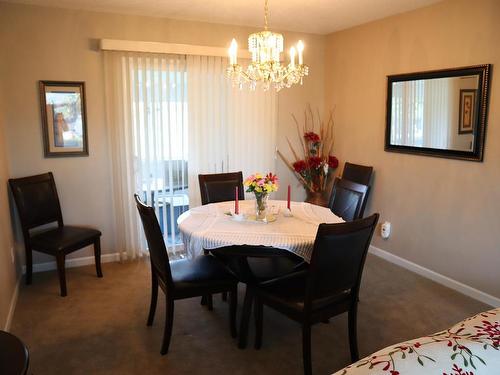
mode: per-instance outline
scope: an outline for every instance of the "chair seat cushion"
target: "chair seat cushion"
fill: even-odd
[[[206,290],[208,294],[212,289],[214,293],[219,289],[226,289],[237,284],[237,279],[225,267],[221,262],[211,255],[203,255],[192,260],[184,259],[170,262],[170,265],[175,292],[177,297],[187,297],[193,295],[200,295],[200,291]]]
[[[305,272],[287,277],[285,277],[278,280],[261,283],[257,289],[257,294],[273,306],[282,306],[289,311],[302,312],[304,308],[306,285],[307,281]],[[339,302],[343,300],[348,300],[350,295],[350,289],[336,293],[328,293],[325,297],[319,296],[313,299],[312,306],[312,310],[319,310],[326,307],[331,304]]]
[[[34,250],[45,252],[60,252],[76,250],[93,242],[97,238],[101,236],[101,232],[95,229],[70,226],[64,226],[56,229],[46,231],[35,235],[30,238],[31,247]]]

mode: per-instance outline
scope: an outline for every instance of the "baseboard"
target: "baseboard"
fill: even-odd
[[[94,256],[87,256],[89,257],[70,258],[66,260],[66,268],[80,267],[83,266],[94,264],[95,262]],[[58,269],[55,261],[51,262],[39,263],[33,264],[33,271],[34,273],[54,270]],[[105,254],[101,255],[101,263],[105,263],[114,262],[120,261],[120,253],[113,253],[111,254]],[[22,274],[26,274],[26,267],[24,264],[22,267]]]
[[[15,288],[12,296],[10,305],[7,317],[4,328],[5,331],[9,332],[17,303],[21,278],[20,276],[17,280]]]
[[[400,257],[374,246],[370,246],[370,253],[411,271],[461,293],[484,303],[494,307],[500,307],[500,298],[493,296],[467,285],[443,275],[424,267]]]

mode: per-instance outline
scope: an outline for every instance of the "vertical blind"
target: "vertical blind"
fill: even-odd
[[[133,194],[137,193],[146,203],[154,207],[167,244],[172,254],[176,254],[180,243],[174,218],[180,207],[188,207],[187,188],[187,97],[186,60],[184,56],[172,55],[128,54],[107,52],[105,58],[106,65],[108,121],[110,132],[113,178],[113,195],[116,223],[116,245],[130,256],[140,255],[147,249],[133,199]]]
[[[421,80],[397,82],[393,84],[391,123],[393,127],[391,134],[391,144],[436,148],[447,148],[450,119],[452,108],[451,104],[453,88],[449,79],[433,79],[431,80]]]
[[[188,86],[189,138],[189,170],[190,202],[193,207],[201,204],[198,180],[198,173],[219,173],[241,170],[245,176],[257,171],[265,173],[274,169],[275,159],[277,116],[277,102],[276,93],[272,91],[255,91],[235,89],[225,75],[227,65],[226,58],[202,56],[187,56]]]
[[[183,211],[200,204],[198,173],[216,173],[242,170],[245,175],[257,171],[267,172],[273,169],[276,138],[276,94],[272,92],[255,92],[243,91],[233,88],[225,76],[226,59],[218,57],[113,52],[105,52],[106,96],[113,179],[113,201],[115,213],[115,234],[117,247],[131,257],[140,256],[147,248],[133,199],[134,192],[149,204],[154,206],[170,255],[179,257],[184,255],[176,220]]]

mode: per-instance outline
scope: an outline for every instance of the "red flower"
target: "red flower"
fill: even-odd
[[[418,348],[422,345],[418,342],[414,344],[415,349],[416,348]]]
[[[323,161],[324,160],[320,157],[317,157],[313,156],[308,159],[308,163],[311,168],[316,169],[320,167]]]
[[[271,172],[266,175],[266,179],[270,182],[274,184],[278,182],[278,178],[277,175],[273,175]]]
[[[293,165],[292,165],[295,171],[300,174],[301,173],[305,170],[307,169],[307,165],[305,161],[304,160],[301,160],[294,162]]]
[[[319,135],[313,132],[308,132],[304,134],[304,138],[308,141],[315,143],[319,142],[320,140],[320,139]]]
[[[330,168],[334,169],[338,167],[339,163],[338,159],[334,156],[329,156],[328,159],[328,164]]]
[[[391,370],[390,373],[392,375],[400,375],[399,371]]]

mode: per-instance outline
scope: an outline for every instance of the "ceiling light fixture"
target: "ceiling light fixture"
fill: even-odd
[[[245,71],[242,66],[237,63],[237,51],[238,47],[236,41],[233,37],[229,50],[229,65],[227,69],[227,75],[232,81],[234,85],[242,88],[246,83],[254,91],[259,83],[264,90],[268,90],[272,86],[278,91],[284,88],[288,88],[295,84],[303,82],[303,77],[308,75],[309,70],[308,66],[303,63],[303,56],[304,44],[300,39],[296,46],[290,48],[290,61],[288,65],[282,65],[280,61],[280,55],[283,51],[284,40],[282,34],[272,32],[268,30],[268,17],[269,13],[268,4],[268,0],[265,0],[264,13],[264,22],[265,26],[264,31],[251,34],[248,39],[248,48],[253,59]],[[299,58],[296,64],[296,56]]]

